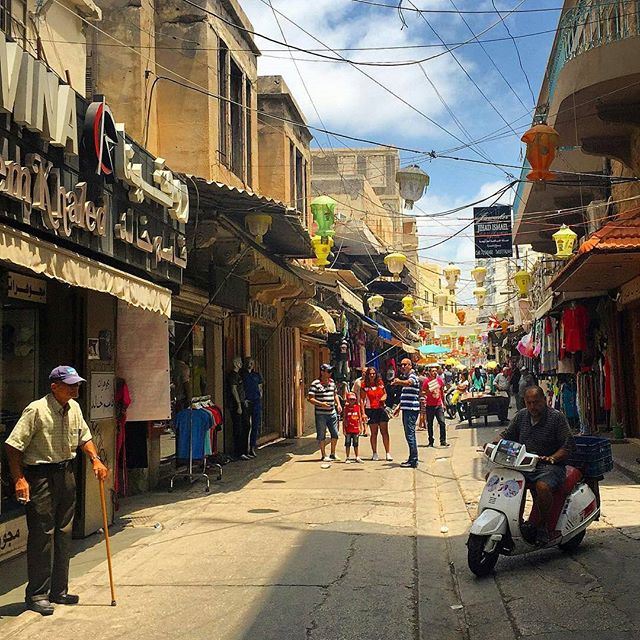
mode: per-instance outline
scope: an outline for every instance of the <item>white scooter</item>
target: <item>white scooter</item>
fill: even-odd
[[[539,515],[533,508],[528,523],[522,521],[526,498],[527,487],[522,472],[535,470],[540,457],[526,451],[525,445],[502,439],[498,444],[485,444],[484,453],[494,466],[490,472],[478,506],[478,515],[471,527],[467,543],[469,568],[476,576],[485,576],[493,570],[500,554],[507,555],[517,555],[526,553],[542,548],[534,543]],[[563,486],[555,493],[548,524],[549,542],[544,548],[556,546],[567,552],[575,550],[583,540],[588,526],[599,517],[600,509],[595,494],[583,480],[581,472],[574,467],[566,466],[566,478]]]

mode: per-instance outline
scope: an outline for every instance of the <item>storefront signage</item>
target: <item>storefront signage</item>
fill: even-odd
[[[277,309],[275,306],[266,304],[255,300],[249,300],[249,313],[250,317],[268,324],[275,325],[277,322]]]
[[[85,115],[84,132],[85,148],[90,157],[90,161],[96,168],[96,174],[109,177],[113,175],[114,169],[115,148],[117,136],[115,121],[111,111],[104,101],[100,102],[92,102],[89,106]]]
[[[52,145],[65,148],[68,153],[78,156],[78,136],[76,110],[76,95],[71,86],[61,83],[57,75],[47,70],[46,65],[26,52],[15,43],[6,41],[4,33],[0,32],[0,110],[13,114],[14,121],[30,130],[38,133]]]
[[[7,296],[11,298],[42,303],[46,303],[47,295],[47,281],[13,272],[8,272],[7,283]]]
[[[26,516],[22,516],[0,524],[0,562],[20,553],[26,549],[27,535]]]
[[[114,384],[115,378],[113,372],[92,372],[90,375],[90,420],[94,420],[107,419],[115,417]]]
[[[496,205],[489,207],[474,207],[475,258],[487,258],[513,257],[511,206],[507,205]]]

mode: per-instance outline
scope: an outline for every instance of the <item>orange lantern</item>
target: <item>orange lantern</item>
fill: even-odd
[[[456,311],[456,315],[459,321],[460,325],[464,325],[466,317],[466,313],[463,309]]]
[[[501,325],[502,334],[506,334],[508,330],[509,324],[510,323],[506,320],[502,320]]]
[[[526,157],[531,166],[532,170],[527,176],[527,180],[536,181],[552,180],[556,176],[549,169],[555,157],[559,139],[559,135],[556,130],[545,124],[539,124],[534,126],[523,135],[521,139],[527,146]]]

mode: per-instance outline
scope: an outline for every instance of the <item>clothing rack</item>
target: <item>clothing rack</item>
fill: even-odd
[[[210,492],[210,476],[206,473],[207,467],[207,463],[206,456],[203,456],[203,464],[202,471],[198,473],[194,473],[193,466],[193,411],[201,408],[205,404],[211,402],[211,395],[192,397],[189,409],[190,410],[189,433],[189,460],[188,471],[175,473],[171,478],[170,483],[169,492],[173,491],[174,481],[177,477],[187,478],[191,485],[199,479],[205,479],[206,483],[205,492]],[[218,464],[213,463],[210,465],[217,469],[217,478],[219,481],[222,477],[222,466]]]

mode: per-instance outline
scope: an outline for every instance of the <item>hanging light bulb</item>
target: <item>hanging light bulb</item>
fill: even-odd
[[[371,296],[367,300],[370,310],[375,311],[380,308],[384,302],[384,298],[379,294],[375,294]]]
[[[450,294],[454,294],[457,283],[460,277],[461,271],[453,262],[450,262],[447,267],[443,270],[444,276],[448,286]]]
[[[471,275],[479,287],[483,286],[486,278],[487,270],[484,266],[477,266],[471,271]]]
[[[400,275],[402,271],[407,260],[407,257],[402,253],[398,252],[394,252],[387,255],[384,259],[384,263],[396,281],[400,281]]]
[[[245,216],[245,224],[251,235],[253,235],[257,243],[262,244],[264,235],[269,231],[272,223],[272,216],[267,214],[252,213]]]
[[[400,194],[405,202],[405,208],[412,209],[414,202],[419,200],[423,196],[425,189],[429,186],[430,178],[426,173],[416,165],[412,165],[402,170],[396,172],[396,182],[398,182]]]
[[[523,269],[519,269],[514,275],[514,279],[520,298],[526,298],[529,292],[531,277],[529,273]]]
[[[570,229],[565,223],[561,227],[552,237],[556,244],[557,252],[554,256],[559,259],[567,259],[571,257],[573,252],[573,248],[577,238],[577,234]]]
[[[403,312],[407,315],[412,315],[414,311],[414,298],[410,295],[406,295],[401,300],[403,307]]]

